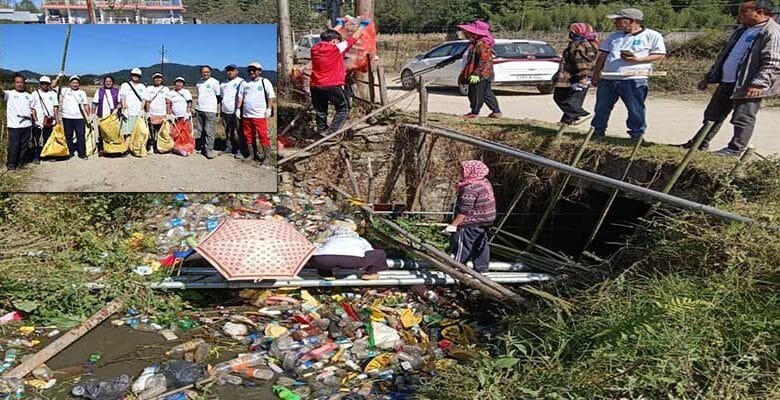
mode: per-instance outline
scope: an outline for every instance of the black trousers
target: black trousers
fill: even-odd
[[[329,132],[334,132],[341,128],[348,117],[350,108],[348,98],[346,92],[343,87],[339,86],[315,87],[311,87],[312,104],[315,111],[318,130],[320,133]],[[334,105],[336,112],[331,124],[328,128],[327,119],[328,109],[330,104]]]
[[[469,261],[473,261],[474,270],[481,272],[487,272],[489,267],[490,257],[490,251],[487,239],[487,229],[483,227],[467,227],[463,228],[458,228],[457,231],[450,236],[450,245],[449,250],[452,257],[457,261],[464,264]]]
[[[587,89],[579,91],[575,91],[570,87],[556,87],[553,94],[553,98],[558,107],[563,111],[563,115],[560,121],[564,123],[571,123],[578,118],[589,115],[589,112],[585,111],[582,107],[587,94]]]
[[[491,87],[492,83],[489,79],[481,79],[478,83],[469,85],[468,97],[470,102],[471,114],[479,114],[483,105],[487,105],[490,110],[494,113],[501,113],[497,99],[494,94]]]
[[[704,121],[712,121],[715,123],[705,139],[701,144],[701,148],[707,148],[711,140],[716,136],[727,116],[732,113],[731,122],[734,127],[733,137],[727,146],[734,150],[745,150],[749,143],[752,136],[755,125],[756,117],[761,105],[761,98],[741,99],[733,99],[731,98],[735,85],[732,83],[720,83],[710,100],[704,112]]]
[[[70,156],[73,156],[77,151],[79,157],[87,157],[86,151],[85,128],[85,123],[84,119],[70,119],[62,118],[63,124],[64,132],[69,150]],[[74,133],[75,135],[76,142],[74,145]]]
[[[147,151],[151,150],[155,153],[157,153],[156,145],[159,132],[162,126],[162,123],[156,124],[149,123],[150,130],[150,134],[147,143]]]
[[[388,269],[385,250],[375,249],[366,252],[363,257],[336,255],[317,255],[312,257],[312,264],[317,269],[319,274],[323,276],[331,276],[341,268],[348,269],[356,269],[364,273],[371,274]]]
[[[44,146],[51,134],[53,130],[53,126],[48,127],[44,127],[32,126],[32,154],[31,156],[33,160],[40,160],[40,155]]]
[[[235,153],[245,148],[246,141],[244,139],[241,132],[241,124],[239,118],[237,118],[236,114],[222,113],[221,116],[226,135],[225,146],[225,153]]]
[[[32,127],[27,127],[25,128],[8,128],[9,140],[8,138],[7,159],[6,166],[10,169],[18,168],[27,162],[30,149]]]

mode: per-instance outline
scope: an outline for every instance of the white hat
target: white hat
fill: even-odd
[[[72,82],[70,81],[76,80],[80,82],[80,77],[78,75],[74,75],[70,77],[69,82]]]
[[[152,77],[153,78],[159,77],[161,78],[164,76],[161,73],[157,72],[158,73],[154,73]]]
[[[179,76],[175,78],[174,81],[175,82],[181,80],[179,81],[186,82],[184,78],[180,76]]]
[[[261,70],[263,69],[261,64],[258,62],[253,62],[248,65],[248,68],[253,68]]]
[[[131,75],[135,75],[142,76],[142,73],[140,68],[133,68],[130,73]]]
[[[51,79],[47,76],[41,76],[39,79],[39,83],[51,83]]]

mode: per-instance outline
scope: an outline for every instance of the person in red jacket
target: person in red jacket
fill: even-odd
[[[352,36],[344,40],[339,32],[332,29],[328,29],[320,35],[321,41],[312,47],[311,52],[312,69],[311,80],[311,90],[312,104],[315,111],[318,131],[322,136],[337,131],[347,119],[349,112],[349,103],[344,88],[346,73],[346,68],[344,62],[344,54],[355,44],[362,33],[364,28],[371,23],[370,19],[365,19],[360,22],[359,27]],[[336,113],[329,128],[327,122],[327,116],[329,104],[333,104],[336,109]],[[336,26],[343,25],[344,21],[339,19]]]

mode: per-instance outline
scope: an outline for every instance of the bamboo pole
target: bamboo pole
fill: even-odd
[[[419,126],[427,126],[428,97],[428,93],[426,85],[426,80],[424,76],[420,76],[418,89],[419,93]]]
[[[502,217],[490,238],[488,243],[492,244],[494,240],[499,233],[506,222],[518,204],[521,198],[528,186],[524,186],[521,190],[517,191],[511,202],[507,210]]]
[[[123,302],[117,300],[108,304],[88,319],[72,329],[52,342],[44,348],[23,362],[15,368],[2,376],[5,378],[12,378],[21,379],[33,370],[50,359],[115,313],[121,310],[123,306]]]
[[[706,121],[697,133],[695,137],[692,145],[676,169],[667,183],[662,190],[663,193],[669,193],[681,175],[683,171],[689,164],[695,152],[697,152],[699,147],[711,130],[714,124],[712,121]]]
[[[572,175],[566,175],[563,181],[559,186],[543,213],[532,236],[531,237],[527,246],[526,251],[532,251],[547,220],[555,208],[560,197],[563,193]],[[585,151],[595,129],[592,126],[587,132],[583,142],[571,163],[571,167],[576,167]]]
[[[361,194],[358,188],[354,175],[351,162],[346,151],[342,148],[341,154],[343,159],[344,159],[347,171],[349,181],[354,194],[359,198],[362,198]]]
[[[381,105],[386,105],[388,101],[388,93],[386,83],[386,78],[383,63],[379,63],[377,67],[377,71],[379,83],[380,97],[380,101]]]
[[[611,194],[604,207],[601,214],[577,258],[579,260],[588,249],[598,233],[607,215],[619,192],[619,189],[614,189]],[[641,136],[636,142],[625,168],[622,173],[620,180],[624,182],[627,178],[634,161],[643,141]]]
[[[371,54],[367,54],[368,79],[368,83],[367,81],[369,92],[369,98],[372,105],[376,104],[375,97],[376,97],[375,90],[375,86],[374,67]]]
[[[372,167],[372,161],[370,156],[367,161],[368,175],[368,183],[366,203],[373,204],[373,200],[374,188],[375,179]]]
[[[735,177],[742,169],[747,162],[752,158],[755,153],[755,148],[751,146],[746,149],[746,150],[734,166],[730,171],[728,175],[730,177]]]
[[[72,25],[68,23],[66,30],[66,34],[64,48],[62,57],[61,61],[61,65],[60,72],[64,72],[65,70],[67,56],[69,44],[69,40],[71,32],[71,29]]]
[[[303,152],[307,151],[324,143],[336,136],[349,130],[368,119],[389,109],[407,98],[410,97],[416,93],[412,91],[404,94],[385,105],[364,116],[357,119],[336,131],[291,154],[278,162],[277,165],[281,165],[290,161],[295,158],[295,156]]]
[[[423,207],[422,200],[422,189],[426,187],[428,174],[428,170],[431,163],[432,153],[435,146],[436,141],[438,140],[438,136],[434,136],[430,141],[428,148],[420,174],[420,179],[419,183],[415,189],[415,192],[413,206],[415,205],[419,207],[418,211],[422,211]]]

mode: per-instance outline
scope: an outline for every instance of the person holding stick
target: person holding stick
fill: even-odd
[[[147,112],[150,126],[150,135],[147,144],[147,150],[157,154],[157,146],[156,146],[158,134],[166,117],[171,114],[170,100],[167,95],[169,91],[168,87],[163,85],[163,76],[160,72],[153,74],[153,86],[146,88],[145,108]]]
[[[40,154],[52,131],[57,122],[58,117],[59,105],[57,90],[51,87],[56,87],[61,75],[57,75],[52,85],[51,79],[47,76],[41,76],[39,79],[39,87],[33,94],[33,105],[36,111],[37,118],[35,123],[32,128],[32,161],[35,165],[40,163]]]
[[[338,131],[347,119],[349,114],[349,100],[344,88],[346,77],[346,68],[343,57],[357,41],[363,33],[364,28],[371,23],[371,19],[364,19],[359,23],[359,27],[352,36],[344,40],[338,31],[331,29],[327,30],[320,34],[321,41],[311,48],[312,73],[311,78],[311,89],[312,105],[315,110],[318,133],[323,136]],[[335,107],[336,113],[329,127],[327,121],[328,108],[331,103]],[[344,21],[338,18],[337,25],[343,25]]]
[[[593,72],[592,84],[597,87],[595,111],[591,125],[594,130],[593,138],[605,137],[610,115],[618,99],[622,100],[628,111],[627,127],[628,133],[633,139],[637,139],[643,135],[647,127],[645,101],[648,94],[648,75],[651,71],[653,62],[658,62],[664,59],[666,50],[662,35],[656,31],[643,27],[643,11],[633,8],[626,8],[606,17],[614,20],[617,31],[611,34],[600,46],[600,53]]]
[[[77,153],[80,159],[87,160],[85,132],[86,128],[86,118],[90,113],[89,101],[86,92],[80,88],[80,78],[78,75],[70,76],[69,85],[71,86],[62,89],[62,119],[64,132],[71,157]],[[74,135],[76,143],[74,145]]]
[[[9,137],[7,148],[7,160],[6,165],[8,173],[14,173],[28,160],[28,156],[32,127],[37,119],[33,101],[33,96],[25,91],[25,77],[18,73],[13,76],[13,90],[4,90],[4,100],[6,103],[6,122]]]

